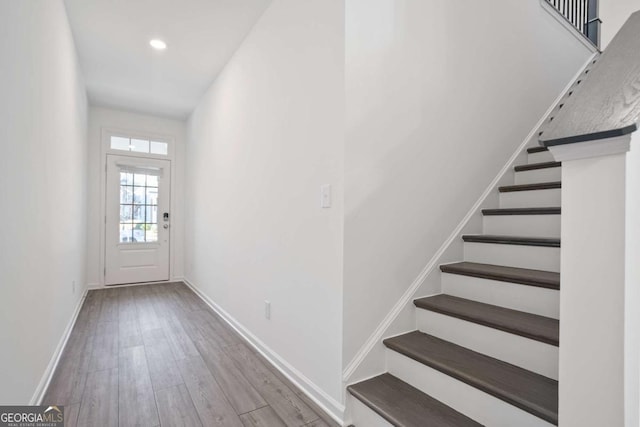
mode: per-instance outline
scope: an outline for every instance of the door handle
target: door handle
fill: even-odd
[[[163,227],[164,229],[168,229],[169,228],[169,224],[164,224]]]

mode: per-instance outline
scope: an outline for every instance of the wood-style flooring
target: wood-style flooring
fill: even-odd
[[[89,291],[42,404],[65,406],[66,426],[167,426],[230,426],[234,427],[281,426],[336,427],[335,423],[267,361],[252,348],[183,283],[169,283]]]

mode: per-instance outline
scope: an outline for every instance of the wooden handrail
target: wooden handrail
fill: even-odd
[[[633,13],[606,49],[596,64],[582,80],[580,85],[565,102],[562,110],[554,117],[540,139],[540,144],[547,147],[617,137],[635,132],[638,128],[638,119],[640,115],[640,11]]]

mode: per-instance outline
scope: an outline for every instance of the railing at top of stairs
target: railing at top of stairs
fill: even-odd
[[[573,26],[579,31],[597,47],[600,47],[600,31],[601,21],[598,15],[598,0],[543,0],[548,3]]]

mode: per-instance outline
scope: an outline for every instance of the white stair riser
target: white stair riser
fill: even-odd
[[[544,152],[535,153],[531,154],[527,154],[527,160],[528,164],[542,163],[545,162],[555,161],[555,160],[552,154],[548,151],[544,151]]]
[[[561,206],[561,189],[549,189],[547,190],[537,190],[500,193],[499,197],[500,207],[503,208],[516,208],[539,207],[548,207]]]
[[[480,302],[552,318],[559,319],[559,291],[551,289],[519,284],[452,274],[442,273],[442,292],[445,294]]]
[[[561,181],[561,167],[553,167],[551,168],[547,168],[524,171],[516,172],[515,175],[515,185],[549,182]]]
[[[351,411],[351,422],[354,426],[381,427],[393,427],[393,425],[388,422],[352,395],[349,395],[347,399],[349,407]]]
[[[427,310],[417,309],[417,326],[419,330],[447,341],[545,376],[557,380],[559,357],[558,347],[478,324]]]
[[[464,242],[464,259],[465,261],[514,267],[534,269],[556,272],[560,272],[560,248],[502,244],[484,243]]]
[[[491,235],[525,236],[530,237],[539,237],[560,238],[561,222],[561,215],[485,215],[483,218],[483,233]]]
[[[387,364],[389,372],[407,383],[482,424],[494,427],[551,427],[551,424],[510,404],[465,383],[387,348]]]

